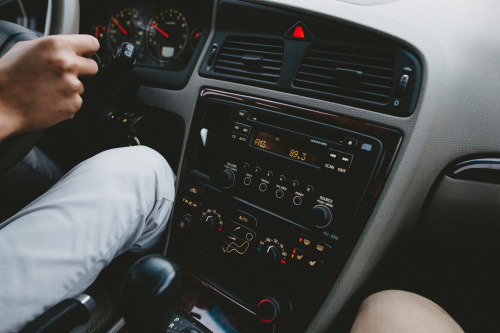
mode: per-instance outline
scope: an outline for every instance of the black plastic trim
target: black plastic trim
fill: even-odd
[[[461,162],[452,167],[448,174],[451,177],[456,179],[472,181],[492,183],[495,184],[500,184],[500,158],[478,158]]]

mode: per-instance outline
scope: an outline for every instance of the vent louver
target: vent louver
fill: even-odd
[[[223,74],[235,76],[274,83],[278,82],[282,67],[284,52],[284,44],[282,40],[257,37],[243,36],[231,36],[226,38],[218,55],[214,67],[214,71]]]
[[[304,58],[294,79],[293,84],[296,87],[327,94],[384,104],[388,102],[391,96],[394,78],[394,57],[392,53],[379,51],[354,48],[336,45],[317,45],[311,47]]]

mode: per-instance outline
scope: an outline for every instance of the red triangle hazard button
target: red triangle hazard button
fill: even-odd
[[[314,39],[313,35],[305,25],[305,24],[299,21],[293,26],[284,34],[284,38],[290,39],[310,41]]]

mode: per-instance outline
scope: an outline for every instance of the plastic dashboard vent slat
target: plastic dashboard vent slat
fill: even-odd
[[[311,46],[300,65],[293,82],[294,87],[305,89],[316,92],[382,104],[389,103],[393,88],[395,62],[393,53],[374,50],[367,50],[338,45],[330,45],[316,44]]]
[[[226,38],[218,55],[214,67],[214,71],[222,74],[274,83],[278,81],[281,73],[284,53],[284,44],[282,40],[257,37],[239,36],[231,36]]]

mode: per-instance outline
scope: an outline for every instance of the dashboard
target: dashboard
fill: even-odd
[[[190,22],[190,9],[204,19],[205,39],[194,49],[184,48],[185,56],[193,52],[186,68],[182,52],[168,61],[158,61],[144,37],[139,47],[147,59],[134,70],[140,81],[137,101],[179,115],[186,123],[178,172],[177,199],[165,254],[182,266],[198,292],[211,294],[209,309],[223,310],[238,331],[264,331],[270,327],[258,327],[255,317],[275,322],[279,331],[342,331],[338,325],[344,310],[364,297],[363,286],[386,253],[398,256],[399,250],[390,250],[397,239],[406,239],[418,225],[428,223],[424,238],[439,230],[438,246],[454,244],[453,234],[471,235],[467,217],[486,206],[471,195],[472,208],[465,213],[453,194],[469,192],[471,182],[459,182],[445,173],[453,164],[475,157],[485,158],[499,156],[500,138],[495,134],[500,125],[498,83],[492,74],[498,70],[498,37],[492,33],[498,25],[492,9],[498,6],[486,0],[476,5],[453,2],[360,0],[351,2],[312,0],[303,1],[275,0],[238,1],[220,0],[210,5],[192,2],[180,10],[191,28],[199,25]],[[423,280],[433,285],[439,278],[420,269],[408,270],[404,255],[402,268],[374,279],[388,289],[401,284],[397,277],[408,273],[411,289],[417,291]],[[102,2],[89,20],[82,16],[86,31],[92,31],[92,23],[109,27],[112,15],[131,5],[123,2]],[[451,210],[463,214],[423,215],[442,181],[446,186],[437,202],[446,202]],[[448,309],[460,313],[459,302],[430,288],[421,294],[435,296]],[[416,243],[416,262],[428,250],[427,263],[436,261],[435,248]],[[141,24],[147,24],[167,6],[150,3]],[[494,218],[484,218],[482,226],[495,233]],[[487,215],[498,216],[498,204],[490,201]],[[173,85],[168,80],[182,72],[181,84]],[[275,308],[282,308],[281,320],[273,317]],[[440,285],[442,291],[455,287],[447,281]],[[465,274],[459,264],[452,276]],[[455,316],[463,324],[468,315]],[[477,250],[483,247],[481,239],[476,239]],[[448,260],[436,268],[448,267]],[[356,141],[356,147],[345,145]]]
[[[106,63],[110,58],[114,50],[124,42],[132,43],[136,49],[137,63],[137,71],[150,78],[150,82],[181,88],[185,83],[187,77],[192,70],[196,57],[200,52],[210,28],[212,6],[211,1],[166,1],[150,0],[139,3],[135,1],[111,1],[86,1],[81,3],[81,13],[80,32],[95,36],[101,44],[99,55]]]

